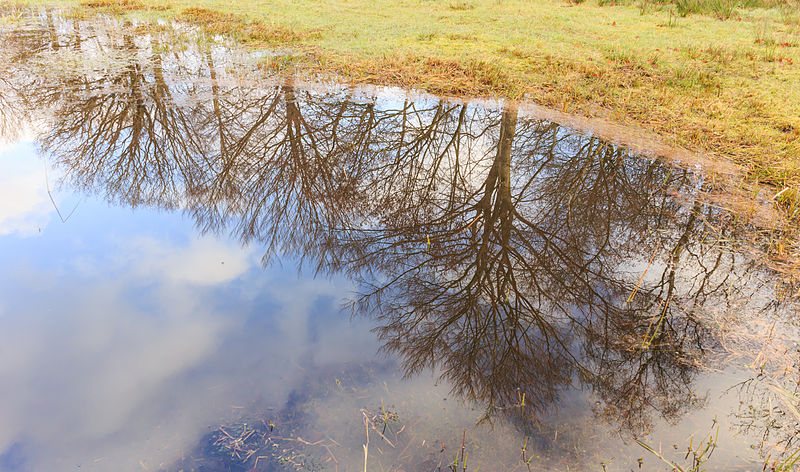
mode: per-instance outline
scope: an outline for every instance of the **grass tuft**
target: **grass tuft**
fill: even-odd
[[[200,26],[207,32],[213,34],[230,35],[245,43],[293,43],[309,39],[320,38],[321,32],[317,30],[294,29],[280,25],[270,25],[257,21],[249,21],[241,16],[199,7],[191,7],[181,12],[181,20]]]
[[[452,10],[461,11],[471,10],[475,8],[475,5],[472,3],[464,1],[461,1],[457,2],[451,2],[448,7]]]
[[[479,95],[494,94],[505,96],[518,94],[521,89],[497,66],[486,61],[476,60],[462,62],[432,57],[398,56],[387,56],[378,61],[366,59],[343,58],[330,64],[329,72],[339,75],[356,82],[382,85],[391,84],[409,88],[418,88],[432,93],[444,95]]]
[[[139,0],[81,0],[80,5],[88,8],[102,10],[109,13],[120,13],[146,9],[145,5]]]

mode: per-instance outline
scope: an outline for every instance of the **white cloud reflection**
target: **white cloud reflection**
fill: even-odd
[[[0,274],[0,400],[0,470],[157,470],[189,451],[210,427],[239,412],[231,406],[252,405],[258,400],[279,407],[305,374],[298,368],[319,345],[341,346],[331,359],[358,360],[374,354],[376,346],[366,341],[367,327],[354,328],[345,317],[333,317],[340,294],[348,288],[339,285],[260,269],[257,254],[234,243],[195,237],[180,247],[149,238],[128,238],[100,254],[73,254],[82,266],[95,265],[94,272],[65,273],[62,260],[55,267],[43,269],[24,264],[6,267]],[[327,311],[328,319],[312,322],[308,319],[318,310]],[[310,327],[319,325],[318,340],[311,339]]]
[[[213,285],[230,281],[242,275],[255,262],[252,250],[246,250],[210,237],[191,240],[187,247],[171,247],[149,237],[133,241],[131,254],[135,255],[134,270],[141,276],[168,280],[173,283],[186,283],[198,285]]]
[[[28,152],[19,152],[30,144],[0,145],[0,235],[6,235],[14,233],[24,236],[28,236],[38,233],[39,229],[45,226],[49,220],[53,207],[48,198],[44,169],[41,161],[35,158]]]

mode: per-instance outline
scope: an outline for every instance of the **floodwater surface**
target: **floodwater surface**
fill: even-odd
[[[388,89],[358,89],[334,84],[305,86],[257,67],[256,60],[280,67],[281,55],[256,57],[179,25],[125,23],[105,18],[75,19],[53,12],[9,12],[0,25],[0,470],[5,471],[497,471],[762,470],[790,463],[798,450],[798,335],[794,285],[763,264],[749,241],[757,230],[704,198],[715,186],[701,171],[646,158],[587,133],[535,118],[518,105],[466,103]]]

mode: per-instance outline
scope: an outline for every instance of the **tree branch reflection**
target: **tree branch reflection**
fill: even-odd
[[[147,42],[138,41],[128,27],[121,36],[89,41],[103,31],[82,31],[75,27],[39,43],[56,44],[79,55],[97,52],[126,60],[100,73],[73,71],[52,76],[29,69],[1,87],[30,98],[29,110],[53,109],[52,123],[41,144],[74,185],[118,203],[184,210],[204,231],[235,234],[242,242],[263,244],[266,264],[274,255],[292,254],[319,272],[347,272],[360,288],[353,307],[378,321],[376,331],[387,352],[398,355],[408,376],[433,368],[462,396],[485,405],[489,417],[502,413],[533,422],[569,389],[590,388],[602,402],[597,414],[615,418],[621,428],[641,433],[650,427],[652,413],[672,421],[704,401],[693,394],[692,383],[709,336],[694,313],[705,304],[724,303],[731,292],[748,288],[733,285],[734,276],[753,268],[707,242],[706,221],[725,221],[724,214],[697,201],[698,180],[690,172],[632,156],[608,143],[526,115],[511,103],[497,109],[440,100],[366,96],[352,91],[312,91],[294,87],[291,82],[250,82],[228,77],[211,47],[198,46],[180,55],[164,52],[162,36],[153,33]],[[30,39],[6,34],[4,43]]]

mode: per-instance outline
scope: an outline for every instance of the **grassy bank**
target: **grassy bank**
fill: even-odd
[[[83,1],[82,9],[153,15],[191,21],[213,32],[229,34],[255,45],[288,45],[294,53],[265,66],[335,74],[351,81],[414,87],[435,93],[469,96],[496,96],[527,99],[564,111],[607,118],[657,132],[673,143],[693,150],[723,155],[746,168],[752,177],[772,185],[791,212],[799,207],[800,191],[783,189],[800,185],[800,3],[796,0],[677,0],[666,4],[648,0],[587,0],[576,3],[565,0],[251,0],[64,0],[68,2]]]

